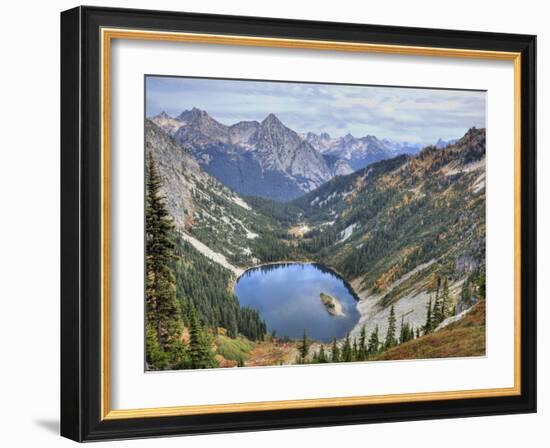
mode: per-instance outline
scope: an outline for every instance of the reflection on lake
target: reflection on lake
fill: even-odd
[[[344,337],[358,321],[359,315],[356,306],[356,297],[347,283],[336,273],[317,264],[282,263],[254,268],[247,271],[236,281],[235,292],[242,306],[248,306],[258,311],[267,324],[268,331],[275,331],[278,337],[301,338],[305,329],[309,338],[325,342]],[[344,316],[330,315],[320,298],[321,293],[327,294],[335,298],[341,303]]]

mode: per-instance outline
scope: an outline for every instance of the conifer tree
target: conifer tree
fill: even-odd
[[[182,320],[176,296],[175,276],[170,266],[173,256],[174,245],[172,241],[173,224],[166,207],[164,198],[161,193],[162,182],[153,157],[149,152],[146,175],[146,216],[145,220],[146,258],[146,333],[147,340],[146,348],[157,351],[170,352],[174,344],[178,342],[182,327]]]
[[[217,363],[211,350],[212,340],[207,332],[202,329],[195,307],[191,305],[189,320],[190,324],[189,333],[190,331],[189,353],[190,361],[192,369],[199,369],[216,367]]]
[[[335,363],[340,362],[340,352],[336,339],[334,338],[333,340],[331,352],[331,362]]]
[[[448,282],[447,278],[445,278],[441,292],[440,291],[439,286],[438,288],[435,301],[433,306],[432,315],[432,329],[434,329],[446,318],[447,314],[447,309],[449,301],[449,295]]]
[[[169,354],[163,350],[161,348],[158,342],[156,327],[147,322],[145,331],[146,335],[146,358],[147,370],[161,370],[169,367]]]
[[[353,342],[352,353],[352,358],[354,361],[359,359],[359,355],[357,339],[358,338],[354,338]]]
[[[377,324],[375,328],[372,332],[369,339],[368,347],[368,351],[369,355],[373,355],[378,353],[380,347],[379,332],[379,328]]]
[[[363,325],[360,332],[359,344],[358,351],[358,355],[357,359],[360,361],[364,361],[366,359],[367,353],[366,329],[365,325]]]
[[[477,290],[478,294],[481,299],[485,299],[486,297],[486,278],[485,267],[481,268],[479,272],[477,280]]]
[[[352,361],[352,349],[350,337],[349,333],[348,332],[344,341],[344,344],[342,348],[342,361],[344,362],[348,362]]]
[[[408,322],[404,322],[404,315],[402,315],[401,321],[400,332],[399,343],[401,344],[408,341],[412,339],[414,339],[414,331],[410,324]]]
[[[461,302],[466,303],[469,301],[470,297],[470,276],[468,276],[462,285],[460,300]]]
[[[310,345],[308,340],[306,330],[304,329],[303,337],[298,349],[299,351],[299,358],[298,362],[302,364],[306,362],[308,356],[309,350],[309,345]]]
[[[439,312],[439,319],[438,325],[444,320],[447,318],[448,314],[448,309],[450,301],[449,292],[448,280],[449,279],[445,278],[443,286],[443,290],[441,296],[441,302]]]
[[[404,316],[402,313],[401,318],[400,328],[399,341],[401,343],[403,343],[405,338],[405,331],[406,333],[404,321]]]
[[[427,334],[431,332],[433,327],[432,322],[432,297],[430,296],[427,308],[426,322],[424,326],[424,334]]]
[[[392,305],[390,309],[390,313],[388,319],[388,326],[385,343],[384,345],[386,349],[392,347],[396,344],[396,318],[395,314],[394,305]]]

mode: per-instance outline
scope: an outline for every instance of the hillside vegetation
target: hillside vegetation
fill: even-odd
[[[485,355],[485,334],[486,330],[485,321],[485,300],[480,300],[464,318],[440,330],[404,343],[390,349],[375,358],[378,360],[394,360],[460,357],[479,356]]]

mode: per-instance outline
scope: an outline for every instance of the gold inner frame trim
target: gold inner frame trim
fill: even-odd
[[[271,38],[208,34],[149,31],[134,29],[101,28],[101,230],[101,389],[101,419],[105,420],[243,412],[377,404],[510,396],[521,395],[521,180],[521,53],[448,48],[393,45],[315,40]],[[110,51],[112,39],[120,39],[263,47],[403,55],[431,57],[445,57],[513,61],[514,65],[514,387],[504,388],[414,393],[271,401],[205,405],[195,405],[131,409],[111,409],[110,368],[110,155]]]

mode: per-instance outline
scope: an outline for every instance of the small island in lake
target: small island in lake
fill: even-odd
[[[326,309],[328,313],[334,316],[344,316],[343,307],[339,300],[334,297],[324,293],[320,293],[320,298]]]

